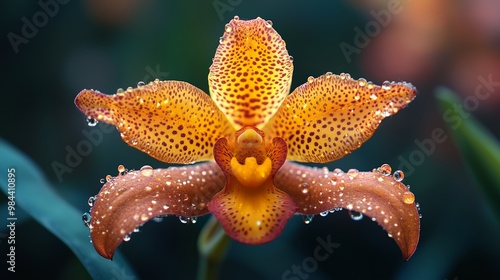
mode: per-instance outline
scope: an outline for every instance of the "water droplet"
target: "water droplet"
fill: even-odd
[[[138,140],[134,138],[135,139],[131,139],[133,140],[131,141],[133,145],[137,145],[138,144]]]
[[[265,25],[267,28],[271,28],[273,24],[274,23],[270,20],[267,20]]]
[[[117,168],[117,169],[119,173],[119,175],[124,175],[126,170],[127,169],[123,166],[125,165],[119,165]]]
[[[404,179],[404,172],[400,170],[396,170],[393,175],[394,180],[400,182]]]
[[[116,94],[123,94],[124,93],[124,89],[122,88],[118,88],[116,92]]]
[[[85,212],[82,216],[82,220],[85,226],[88,227],[90,226],[91,216],[90,214],[86,212],[86,214]]]
[[[106,182],[107,182],[111,181],[112,177],[111,175],[107,175],[105,178]]]
[[[88,126],[92,127],[96,126],[98,122],[97,120],[90,117],[86,117],[86,121]]]
[[[153,221],[154,221],[158,223],[163,221],[163,217],[159,216],[155,217],[154,216]]]
[[[385,176],[389,176],[391,174],[392,170],[391,166],[388,164],[382,164],[378,169],[377,167],[377,171],[381,173],[381,174]]]
[[[303,194],[307,194],[308,192],[308,188],[303,188],[302,191]]]
[[[390,90],[391,88],[391,83],[388,81],[384,81],[382,84],[382,89],[386,90]]]
[[[189,222],[190,222],[191,218],[186,216],[179,216],[179,219],[181,223],[186,224]]]
[[[143,165],[145,166],[141,167],[140,171],[141,175],[148,177],[152,176],[154,172],[154,171],[152,167],[148,165]]]
[[[224,37],[220,37],[219,39],[219,43],[222,44],[224,40]]]
[[[377,95],[374,93],[373,92],[370,96],[371,99],[373,100],[377,100]]]
[[[289,62],[293,62],[294,61],[294,57],[293,56],[289,56]]]
[[[145,86],[145,82],[141,81],[140,80],[137,84],[137,87],[140,87]]]
[[[363,216],[363,214],[359,212],[354,211],[350,211],[350,215],[351,219],[355,221],[359,221],[362,220]]]
[[[331,72],[326,72],[325,75],[326,78],[331,78],[333,75],[333,73]]]
[[[302,215],[303,222],[306,224],[310,224],[312,220],[314,217],[314,215]]]
[[[142,220],[140,221],[144,221],[148,220],[149,216],[146,214],[141,214],[140,219]]]
[[[123,241],[126,242],[130,241],[131,238],[130,235],[126,235],[123,237]]]
[[[231,32],[232,31],[232,27],[229,23],[225,25],[225,32]]]
[[[197,217],[191,217],[191,223],[194,224],[197,222]]]
[[[367,80],[363,78],[360,78],[358,81],[358,85],[362,87],[363,87],[367,84]]]
[[[402,194],[403,202],[406,204],[411,204],[415,201],[415,197],[413,193],[409,191],[407,191]]]
[[[320,213],[320,216],[324,217],[328,215],[329,214],[329,210],[325,211],[324,211]]]
[[[236,15],[235,15],[233,19],[236,21],[240,20],[240,17]]]
[[[103,184],[107,181],[103,178],[102,178],[98,181],[102,184]]]
[[[313,76],[309,76],[307,79],[308,84],[309,83],[312,83],[314,81],[314,77]]]
[[[93,206],[97,198],[97,196],[93,196],[89,197],[88,201],[88,205],[91,207]]]
[[[356,169],[349,169],[347,173],[347,174],[351,179],[357,177],[359,173],[360,172]]]

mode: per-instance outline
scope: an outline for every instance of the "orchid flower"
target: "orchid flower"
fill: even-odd
[[[341,158],[359,147],[372,136],[382,120],[403,108],[415,98],[416,90],[410,83],[385,82],[381,87],[363,79],[355,80],[348,74],[335,75],[328,73],[316,78],[309,77],[306,82],[289,94],[293,68],[293,59],[288,53],[283,40],[269,22],[262,19],[242,20],[236,17],[226,25],[208,75],[210,96],[191,84],[180,81],[155,81],[109,95],[93,90],[82,90],[76,98],[74,103],[88,118],[116,126],[123,140],[129,145],[162,162],[180,164],[204,163],[156,170],[146,165],[139,170],[126,172],[124,166],[119,166],[119,176],[109,178],[91,204],[90,216],[86,216],[93,245],[101,256],[111,259],[116,249],[133,231],[144,223],[158,216],[176,215],[187,221],[201,215],[213,214],[229,237],[244,244],[260,244],[272,241],[280,235],[289,219],[295,214],[315,215],[342,208],[361,213],[379,223],[397,243],[406,260],[415,252],[419,237],[420,219],[414,196],[401,181],[403,174],[399,171],[392,173],[388,164],[367,172],[320,169],[301,165],[293,162],[325,163]]]

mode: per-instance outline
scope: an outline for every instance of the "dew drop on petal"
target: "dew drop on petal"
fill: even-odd
[[[350,215],[351,219],[355,221],[359,221],[362,220],[363,216],[363,214],[359,212],[354,211],[350,211]]]
[[[141,167],[140,171],[141,175],[148,177],[152,176],[154,172],[154,171],[152,167],[148,165],[143,165],[145,166]]]
[[[155,217],[154,216],[153,221],[154,221],[158,223],[163,221],[163,217],[159,216]]]
[[[179,219],[181,223],[186,224],[189,222],[190,222],[190,217],[184,216],[179,216]]]
[[[406,204],[411,204],[415,201],[415,197],[413,193],[409,191],[407,191],[402,194],[403,202]]]
[[[85,226],[88,227],[90,226],[91,216],[90,214],[86,212],[86,214],[85,212],[82,216],[82,220]]]
[[[271,28],[273,24],[274,23],[270,20],[267,20],[265,25],[267,28]]]
[[[123,237],[123,241],[126,242],[130,241],[131,238],[130,235],[126,235]]]
[[[320,216],[324,217],[328,215],[330,213],[328,209],[327,211],[324,211],[320,213]]]
[[[88,126],[93,127],[97,125],[98,121],[95,119],[90,117],[86,117],[86,122]]]
[[[231,32],[232,31],[232,27],[229,23],[225,25],[225,32]]]
[[[309,76],[307,79],[308,84],[309,83],[312,83],[314,81],[314,77],[313,76]]]
[[[302,217],[304,224],[310,224],[314,217],[314,215],[302,215]]]
[[[140,219],[142,220],[140,221],[144,221],[148,220],[149,216],[146,214],[141,214]]]
[[[404,178],[404,172],[400,170],[396,170],[393,174],[393,177],[395,181],[401,182]]]
[[[383,164],[376,170],[379,172],[383,175],[385,176],[389,176],[391,174],[392,170],[391,166],[388,164]]]
[[[390,90],[391,88],[391,83],[388,81],[384,81],[382,84],[382,89],[386,90]]]
[[[351,179],[352,179],[358,176],[359,172],[357,169],[349,169],[347,173],[347,174],[350,178]]]
[[[363,78],[360,78],[358,81],[358,85],[362,87],[363,87],[367,84],[367,80]]]
[[[137,87],[140,87],[145,86],[145,82],[141,81],[140,80],[137,84]]]
[[[131,139],[133,140],[131,141],[133,145],[137,145],[138,144],[138,140],[134,138],[135,139]]]
[[[105,178],[106,182],[107,182],[111,181],[112,177],[111,175],[107,175]]]
[[[98,181],[102,184],[103,184],[107,181],[103,178],[102,178]]]
[[[124,174],[126,170],[127,169],[123,166],[125,165],[119,165],[117,168],[117,169],[119,173],[119,175],[124,175]]]
[[[118,88],[116,92],[116,94],[123,94],[124,93],[124,89],[122,88]]]
[[[197,217],[191,217],[190,219],[192,224],[195,224],[197,221]]]
[[[92,196],[90,197],[89,197],[88,201],[88,205],[91,207],[94,205],[95,201],[97,198],[97,196]]]
[[[222,44],[224,40],[224,37],[220,37],[219,39],[219,43]]]
[[[239,16],[235,15],[233,19],[236,21],[240,20]]]
[[[294,61],[294,57],[293,56],[289,56],[289,62],[293,62]]]

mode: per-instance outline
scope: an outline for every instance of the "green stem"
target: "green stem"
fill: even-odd
[[[199,262],[197,280],[211,280],[218,279],[219,270],[221,263],[225,256],[231,240],[226,234],[214,216],[211,216],[203,228],[198,239]]]

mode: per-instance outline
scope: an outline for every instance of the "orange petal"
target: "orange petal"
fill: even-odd
[[[285,193],[274,187],[273,182],[273,177],[275,173],[284,162],[286,155],[286,144],[283,139],[275,138],[265,159],[259,164],[255,157],[246,157],[244,163],[239,163],[235,155],[231,152],[226,139],[220,139],[214,148],[215,159],[226,175],[226,187],[211,199],[207,206],[210,211],[218,220],[228,235],[237,241],[248,244],[262,244],[273,240],[281,233],[286,223],[294,214],[297,207],[291,198]]]
[[[235,19],[226,25],[225,31],[210,68],[209,79],[210,92],[213,99],[221,110],[237,129],[248,124],[260,128],[268,121],[277,110],[289,92],[293,67],[293,63],[285,47],[285,43],[280,36],[272,27],[270,22],[257,17],[257,19],[247,21]]]
[[[196,161],[209,160],[213,158],[213,145],[217,139],[234,133],[234,129],[209,96],[199,89],[187,83],[178,81],[155,81],[135,89],[130,88],[124,92],[113,95],[107,95],[91,90],[82,90],[75,99],[75,103],[80,110],[89,117],[97,120],[115,125],[120,132],[123,140],[131,146],[140,150],[161,161],[172,163],[190,163]]]
[[[419,240],[420,222],[419,213],[412,194],[406,186],[389,175],[384,175],[376,171],[372,172],[359,172],[355,170],[351,170],[347,173],[337,170],[330,172],[326,170],[308,167],[294,163],[286,162],[275,177],[275,185],[292,197],[298,207],[298,212],[304,214],[317,214],[337,208],[343,208],[359,212],[377,221],[397,243],[403,254],[404,259],[409,259],[416,249]]]
[[[281,137],[287,142],[289,150],[287,159],[295,161],[323,163],[338,159],[358,148],[364,142],[370,138],[384,118],[394,114],[411,102],[415,96],[416,90],[410,83],[386,83],[382,86],[378,86],[368,83],[364,79],[352,80],[348,74],[334,75],[328,73],[315,79],[310,78],[308,82],[300,86],[286,98],[279,110],[263,129],[268,137]]]
[[[120,175],[107,182],[100,191],[91,210],[90,232],[93,244],[97,252],[105,258],[111,259],[116,249],[127,236],[135,229],[151,219],[160,215],[174,214],[180,216],[198,216],[208,213],[206,205],[213,195],[220,191],[224,185],[225,179],[223,173],[215,163],[210,162],[186,167],[173,167],[166,169],[146,169],[130,172],[125,175]]]

